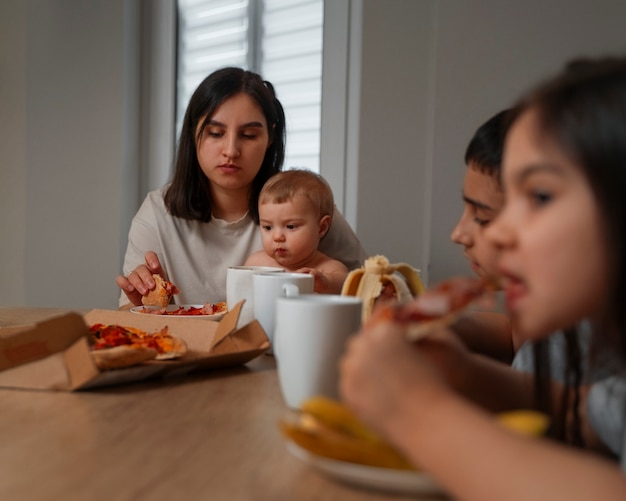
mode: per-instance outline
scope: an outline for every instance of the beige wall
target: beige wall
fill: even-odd
[[[123,213],[129,202],[136,209],[136,185],[132,174],[136,166],[137,126],[128,112],[138,101],[133,83],[137,78],[136,61],[132,64],[135,31],[130,24],[136,19],[136,2],[64,0],[29,1],[9,0],[0,4],[0,18],[7,29],[0,30],[0,46],[2,50],[1,106],[10,106],[9,113],[0,115],[2,210],[1,230],[2,245],[0,305],[24,304],[39,306],[116,307],[114,278],[117,273],[129,215]]]
[[[352,0],[351,12],[360,23],[352,26],[354,38],[361,43],[350,66],[347,138],[347,176],[345,184],[345,212],[370,254],[383,253],[393,261],[406,261],[424,270],[432,282],[454,273],[469,273],[460,251],[447,238],[461,209],[462,156],[469,137],[481,122],[514,99],[524,89],[574,56],[626,52],[622,20],[626,18],[626,2],[615,0],[554,0],[548,3],[538,0]],[[138,178],[142,169],[138,146],[139,60],[140,0],[4,0],[0,8],[0,305],[15,304],[84,307],[115,307],[117,295],[114,279],[119,270],[129,221],[139,202]]]
[[[24,3],[17,1],[12,1],[0,5],[0,177],[0,291],[0,304],[23,304],[25,297],[24,260],[26,198],[26,163],[25,154],[26,132],[26,56],[26,24],[25,19],[26,11]]]
[[[383,253],[393,261],[406,261],[422,269],[425,276],[432,282],[454,274],[471,273],[459,248],[450,242],[449,235],[462,209],[461,198],[464,150],[476,127],[500,109],[510,105],[523,90],[557,69],[570,57],[614,53],[626,54],[626,39],[622,22],[626,17],[626,3],[618,0],[545,1],[491,0],[363,0],[359,120],[348,127],[359,128],[357,174],[346,184],[357,187],[348,202],[347,214],[356,216],[357,232],[370,253]]]

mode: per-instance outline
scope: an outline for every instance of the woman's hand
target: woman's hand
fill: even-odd
[[[158,274],[166,277],[165,273],[160,263],[156,253],[148,250],[145,254],[145,264],[140,265],[126,275],[118,275],[116,278],[116,283],[124,292],[132,304],[136,306],[142,305],[142,297],[155,287],[155,283],[152,274]]]

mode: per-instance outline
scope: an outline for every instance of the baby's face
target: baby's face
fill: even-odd
[[[463,187],[464,210],[456,226],[451,234],[452,241],[463,246],[465,256],[470,263],[472,268],[477,275],[488,278],[497,278],[497,260],[498,254],[495,246],[484,238],[484,230],[498,214],[504,205],[504,195],[497,181],[491,176],[480,171],[470,163],[466,170]]]
[[[321,235],[320,220],[309,199],[302,195],[297,195],[291,200],[284,203],[264,203],[259,205],[259,212],[261,232],[264,250],[280,264],[288,269],[295,269],[308,266],[308,262],[315,256]]]

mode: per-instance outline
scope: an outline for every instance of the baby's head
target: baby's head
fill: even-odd
[[[317,255],[319,242],[327,233],[331,223],[334,206],[332,191],[326,181],[313,172],[305,170],[288,170],[277,174],[270,178],[261,190],[258,206],[262,240],[264,251],[280,265],[289,270],[308,267]]]
[[[469,260],[474,271],[480,276],[492,278],[497,277],[497,250],[483,238],[483,231],[498,214],[504,205],[504,196],[500,182],[500,178],[503,144],[506,128],[508,110],[503,110],[492,117],[478,128],[467,147],[465,155],[465,161],[467,168],[463,185],[464,210],[451,235],[452,241],[464,247],[465,257]]]
[[[302,169],[291,169],[276,174],[269,179],[263,187],[259,196],[259,212],[264,204],[280,204],[293,201],[296,197],[302,197],[308,201],[307,206],[320,220],[329,215],[328,228],[332,219],[334,208],[334,198],[329,184],[319,175],[311,171]]]

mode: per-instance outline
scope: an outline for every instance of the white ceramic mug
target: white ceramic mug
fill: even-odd
[[[287,289],[291,290],[293,295],[294,289],[288,286],[296,286],[295,293],[305,294],[314,292],[314,279],[313,275],[302,273],[285,272],[283,273],[257,273],[253,275],[253,292],[254,316],[260,323],[272,344],[275,324],[276,300],[280,297],[284,297],[287,293]]]
[[[289,407],[296,409],[308,398],[318,395],[338,399],[339,362],[345,348],[346,341],[360,329],[362,302],[358,297],[349,296],[318,294],[305,294],[276,299],[276,325],[274,335],[274,354],[276,358],[280,386],[285,401]]]
[[[284,268],[263,266],[234,266],[227,269],[226,289],[227,293],[227,302],[229,309],[242,300],[246,300],[242,307],[238,321],[238,327],[245,325],[254,319],[253,294],[253,285],[252,278],[255,273],[269,273],[284,272]]]

